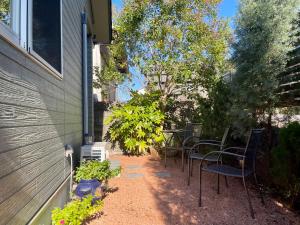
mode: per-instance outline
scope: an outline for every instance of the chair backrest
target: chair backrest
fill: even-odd
[[[221,146],[224,146],[227,141],[229,132],[230,131],[230,127],[227,127],[224,132],[221,142]]]
[[[184,135],[184,139],[188,138],[189,137],[193,136],[197,138],[201,138],[200,137],[202,133],[202,124],[198,123],[187,123],[185,128]]]
[[[245,151],[244,155],[245,157],[245,168],[251,170],[255,171],[255,167],[256,157],[257,151],[261,148],[263,141],[263,135],[264,129],[252,129],[249,136]]]

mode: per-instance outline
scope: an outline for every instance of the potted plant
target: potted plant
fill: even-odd
[[[92,194],[95,198],[99,198],[103,197],[103,192],[107,187],[107,183],[108,179],[118,175],[120,172],[121,168],[111,169],[110,166],[110,161],[106,160],[102,162],[96,160],[93,160],[85,162],[76,170],[75,178],[75,181],[79,183],[76,189],[76,195],[80,197],[82,197],[88,194]]]

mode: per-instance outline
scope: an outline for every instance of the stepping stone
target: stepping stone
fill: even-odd
[[[127,167],[126,165],[126,169],[134,170],[135,169],[140,169],[143,167],[139,165],[128,165]]]
[[[120,160],[109,160],[111,164],[110,167],[112,169],[113,169],[117,168],[121,166],[121,164]]]
[[[133,179],[143,177],[144,175],[145,174],[137,173],[129,173],[125,175],[127,176],[125,177]]]
[[[156,176],[161,178],[170,177],[171,177],[171,174],[168,172],[156,172],[155,175]]]
[[[120,160],[109,160],[111,164],[110,165],[110,169],[116,169],[120,167],[121,165],[121,164]],[[117,174],[117,177],[120,177],[122,172],[121,170],[121,172],[118,176]]]

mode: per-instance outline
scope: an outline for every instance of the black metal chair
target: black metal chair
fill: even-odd
[[[184,171],[184,164],[185,158],[188,154],[188,152],[192,149],[194,145],[200,141],[200,137],[202,134],[202,124],[198,123],[187,123],[183,134],[183,141],[181,150],[182,158],[182,171]]]
[[[241,178],[246,192],[250,210],[250,213],[253,219],[254,217],[254,212],[251,201],[248,189],[246,183],[245,178],[253,175],[257,186],[259,189],[262,204],[264,204],[263,194],[261,189],[259,187],[256,175],[255,165],[256,161],[256,154],[258,150],[262,145],[263,133],[263,129],[252,129],[246,146],[245,148],[233,147],[226,148],[221,151],[213,151],[205,155],[201,162],[199,166],[199,180],[200,184],[199,201],[199,207],[201,207],[202,203],[201,197],[202,193],[202,171],[204,171],[217,174],[219,180],[219,175]],[[225,156],[234,157],[232,158],[238,160],[240,166],[225,165],[223,159]],[[207,158],[213,155],[217,155],[218,157],[217,162],[213,164],[203,167],[203,162],[207,160]],[[219,181],[218,183],[218,191],[219,189]]]
[[[222,151],[226,143],[230,128],[229,126],[228,128],[226,128],[223,135],[222,140],[199,140],[190,150],[188,154],[188,174],[187,172],[188,180],[188,186],[190,183],[190,177],[192,176],[193,166],[193,161],[196,160],[202,160],[206,154],[206,153],[203,152],[203,147],[208,146],[219,150]],[[210,155],[212,156],[208,156],[205,160],[208,162],[217,162],[218,160],[218,156],[216,155]],[[225,176],[226,185],[228,186],[226,177]]]

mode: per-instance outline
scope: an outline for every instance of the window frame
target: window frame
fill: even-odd
[[[1,21],[0,22],[0,35],[6,39],[6,40],[15,45],[20,45],[20,39],[21,33],[20,29],[21,25],[21,19],[20,21],[21,14],[26,13],[27,6],[26,8],[21,7],[22,2],[25,2],[20,0],[19,0],[12,3],[11,4],[12,8],[13,6],[13,11],[10,13],[13,15],[17,14],[17,24],[13,24],[13,27],[8,26],[8,25]],[[14,29],[18,29],[18,33],[15,32]],[[14,20],[13,23],[15,23]]]
[[[34,51],[33,46],[33,40],[32,27],[33,15],[32,17],[33,12],[32,8],[33,0],[28,0],[28,14],[27,19],[28,17],[27,25],[28,23],[28,30],[27,28],[28,36],[27,34],[28,39],[27,41],[28,49],[28,53],[44,65],[58,76],[61,78],[63,78],[63,32],[62,25],[63,27],[62,20],[63,15],[62,10],[62,0],[60,0],[60,29],[61,39],[60,43],[61,61],[61,72],[60,72],[57,70],[44,59],[36,52]]]

